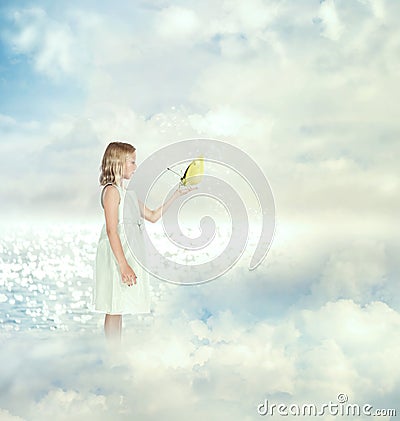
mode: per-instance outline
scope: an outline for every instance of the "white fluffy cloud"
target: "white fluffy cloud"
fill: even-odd
[[[168,42],[171,41],[177,44],[184,43],[190,43],[196,40],[196,36],[201,28],[200,23],[195,12],[193,10],[175,6],[170,6],[160,11],[158,15],[155,25],[159,35],[163,39]]]
[[[336,9],[335,2],[332,0],[324,0],[321,5],[319,15],[322,20],[323,25],[323,29],[322,34],[328,38],[334,41],[339,40],[344,30],[343,24],[341,22]]]
[[[112,414],[126,420],[135,415],[147,419],[156,419],[164,414],[179,420],[187,417],[185,411],[189,411],[194,419],[203,419],[206,414],[217,419],[231,413],[231,419],[255,418],[257,405],[267,398],[273,403],[297,403],[312,402],[319,404],[335,399],[339,392],[349,395],[349,402],[370,403],[376,408],[383,405],[385,396],[396,390],[400,381],[400,371],[392,365],[400,349],[397,332],[400,324],[400,315],[381,302],[374,302],[362,308],[349,299],[335,302],[331,302],[313,311],[297,311],[290,316],[277,322],[258,321],[250,325],[227,311],[216,313],[205,321],[191,319],[184,315],[170,319],[158,318],[153,325],[143,328],[126,327],[124,351],[118,358],[107,353],[101,344],[89,333],[73,338],[60,333],[39,342],[33,333],[3,345],[1,353],[13,365],[18,364],[19,370],[2,376],[9,386],[2,394],[1,403],[12,415],[34,420],[61,419],[105,419]],[[21,339],[30,345],[30,354],[23,356],[14,350],[21,345]],[[42,369],[44,359],[48,369]]]
[[[327,262],[316,290],[316,294],[322,293],[324,299],[335,300],[340,298],[349,297],[357,301],[364,300],[368,302],[375,291],[384,285],[387,280],[386,255],[385,246],[382,242],[376,241],[370,241],[356,240],[332,254]]]
[[[0,415],[2,420],[5,421],[20,421],[24,419],[10,414],[9,411],[4,410],[0,409]]]
[[[49,18],[44,10],[40,8],[34,8],[21,11],[15,11],[12,15],[12,19],[19,30],[15,35],[10,37],[10,41],[15,52],[19,54],[26,54],[32,57],[36,70],[52,77],[57,77],[61,71],[62,74],[69,74],[76,71],[79,51],[76,47],[77,41],[70,26],[62,22]]]

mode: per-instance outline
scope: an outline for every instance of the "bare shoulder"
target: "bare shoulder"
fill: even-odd
[[[108,204],[119,204],[120,200],[120,195],[118,189],[115,185],[110,184],[106,186],[105,186],[102,193],[103,197],[103,202],[105,205]]]

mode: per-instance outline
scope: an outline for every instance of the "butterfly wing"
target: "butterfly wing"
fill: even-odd
[[[187,167],[183,176],[181,179],[181,183],[185,186],[190,185],[194,185],[200,183],[202,179],[204,172],[204,158],[205,157],[201,156],[200,157],[191,162],[189,166]]]

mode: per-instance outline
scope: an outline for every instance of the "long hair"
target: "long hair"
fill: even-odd
[[[101,185],[106,185],[107,183],[111,183],[121,185],[121,181],[123,177],[124,167],[126,160],[127,155],[133,154],[135,151],[137,149],[130,144],[122,142],[111,142],[107,147],[104,153],[102,161],[100,178],[99,179]]]

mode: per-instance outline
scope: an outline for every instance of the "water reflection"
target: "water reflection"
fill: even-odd
[[[16,229],[1,228],[0,235],[0,329],[13,331],[38,329],[69,330],[96,329],[102,321],[101,314],[93,313],[90,306],[93,287],[92,274],[99,229],[98,224],[88,225],[55,225],[44,227],[21,226]]]
[[[93,290],[93,268],[98,238],[102,223],[94,224],[25,225],[11,228],[0,227],[0,330],[7,330],[11,331],[39,329],[52,330],[73,330],[101,329],[103,322],[103,314],[92,312],[91,301]],[[164,304],[175,291],[177,286],[165,283],[150,276],[151,314],[128,316],[130,325],[149,326],[154,322],[154,316],[164,311]],[[194,256],[183,250],[179,251],[173,250],[169,244],[165,244],[165,234],[155,231],[152,238],[156,243],[156,248],[174,261],[185,261],[189,263],[194,260]],[[217,236],[217,244],[212,246],[212,252],[217,255],[223,249],[228,240],[219,232]],[[195,251],[195,264],[210,258],[209,250],[204,250],[202,256],[199,251]],[[189,229],[189,235],[197,234]]]

